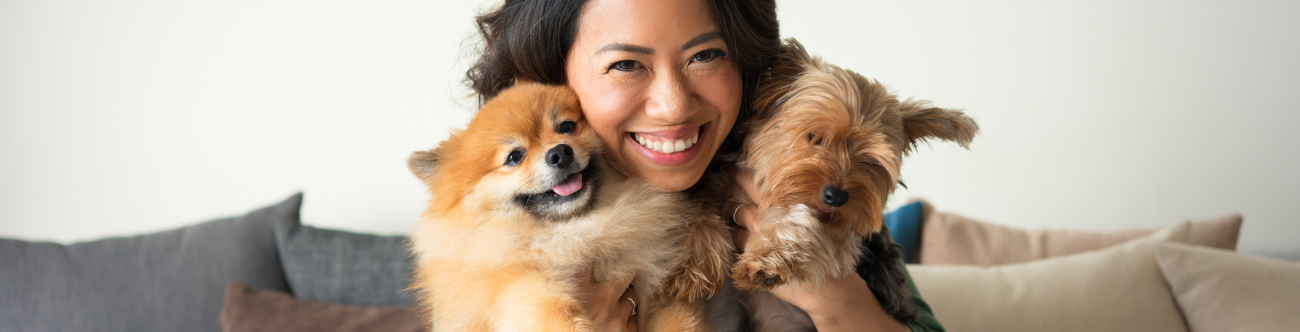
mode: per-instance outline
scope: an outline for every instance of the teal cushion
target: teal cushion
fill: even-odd
[[[907,204],[884,215],[885,225],[890,231],[892,240],[896,243],[902,245],[905,259],[909,263],[916,263],[915,253],[919,245],[920,235],[923,213],[923,207],[921,202],[918,201]]]

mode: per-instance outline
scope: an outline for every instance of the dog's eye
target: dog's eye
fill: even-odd
[[[524,152],[519,150],[514,150],[509,153],[506,158],[504,165],[509,166],[514,166],[519,164],[522,160],[524,156]]]
[[[557,127],[556,131],[560,134],[570,134],[575,130],[576,126],[576,122],[567,120],[560,123]]]
[[[814,145],[821,145],[822,141],[822,139],[818,137],[817,138],[815,134],[812,133],[808,133],[806,137],[807,141],[813,144]]]
[[[882,164],[874,157],[867,157],[866,159],[859,162],[859,163],[862,167],[869,168],[879,166]]]

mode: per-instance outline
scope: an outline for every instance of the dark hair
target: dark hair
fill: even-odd
[[[565,69],[568,53],[576,37],[579,17],[586,0],[505,0],[500,7],[477,18],[478,29],[484,43],[479,60],[467,71],[467,78],[482,104],[520,79],[550,84],[566,84]],[[739,149],[745,123],[751,112],[750,107],[758,77],[779,50],[780,38],[774,0],[707,0],[733,61],[742,76],[742,94],[741,107],[737,121],[717,153],[722,154]]]

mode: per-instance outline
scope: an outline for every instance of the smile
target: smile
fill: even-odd
[[[708,134],[712,123],[707,123],[696,127],[691,127],[674,130],[666,130],[651,132],[630,132],[625,135],[627,143],[634,150],[648,161],[655,164],[670,167],[685,164],[694,160],[696,156],[700,155],[703,147],[708,144]],[[705,145],[699,144],[703,138]]]
[[[636,142],[644,147],[653,151],[668,154],[684,151],[695,145],[698,141],[699,137],[699,131],[696,131],[689,137],[672,140],[665,140],[661,138],[653,136],[643,136],[636,133],[631,134]]]

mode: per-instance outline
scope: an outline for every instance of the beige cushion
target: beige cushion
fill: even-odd
[[[1024,263],[991,267],[952,265],[909,265],[908,269],[922,296],[932,308],[936,318],[951,331],[1188,331],[1156,263],[1154,245],[1158,241],[1186,242],[1190,237],[1190,225],[1185,222],[1169,226],[1141,239],[1099,251]]]
[[[971,220],[954,214],[938,213],[927,202],[917,260],[921,264],[955,264],[989,266],[1024,262],[1107,248],[1152,233],[1153,229],[1137,229],[1112,232],[1061,231],[1053,230],[1030,231]],[[1228,215],[1212,220],[1192,222],[1191,231],[1191,243],[1235,250],[1242,219],[1240,215]]]
[[[1289,261],[1241,255],[1221,249],[1172,243],[1164,243],[1156,247],[1159,265],[1192,331],[1295,331],[1300,328],[1300,262]]]

